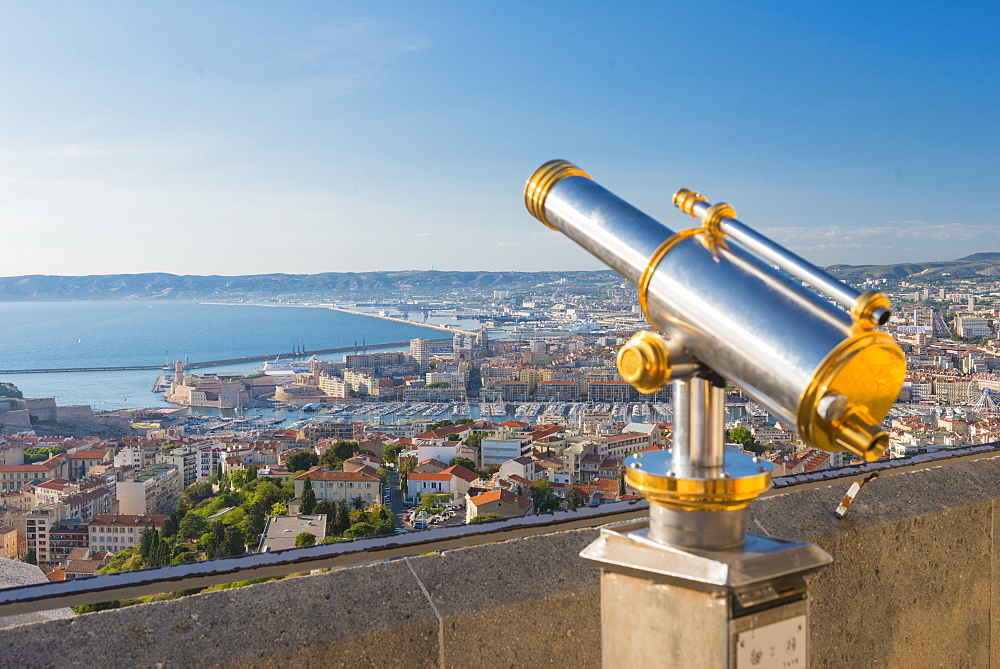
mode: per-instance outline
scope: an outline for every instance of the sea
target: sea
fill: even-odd
[[[0,369],[59,369],[85,367],[163,365],[178,360],[201,361],[283,353],[404,341],[415,338],[442,338],[449,334],[416,323],[402,323],[315,306],[280,306],[244,304],[214,304],[180,301],[120,301],[24,302],[0,303]],[[160,371],[127,371],[0,374],[0,382],[14,383],[26,397],[54,397],[59,405],[89,404],[96,411],[138,407],[171,406],[152,390]],[[480,326],[476,322],[429,316],[427,324],[447,324],[460,330],[475,330]],[[195,373],[218,371],[250,372],[262,362],[191,370]],[[343,354],[331,354],[323,359],[340,360]]]

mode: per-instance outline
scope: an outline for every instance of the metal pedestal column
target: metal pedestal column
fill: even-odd
[[[748,455],[724,452],[724,393],[719,380],[697,375],[673,382],[675,427],[672,449],[663,452],[635,454],[626,459],[626,480],[651,501],[650,521],[604,527],[599,538],[580,554],[602,569],[602,652],[604,667],[805,667],[808,663],[808,603],[805,577],[833,561],[819,546],[743,534],[745,505],[770,486],[770,464]]]

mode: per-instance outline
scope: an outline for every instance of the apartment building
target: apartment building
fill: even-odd
[[[62,519],[59,507],[51,507],[35,508],[25,516],[26,548],[36,552],[37,564],[41,567],[54,567],[66,563],[68,555],[73,548],[86,548],[89,542],[86,523],[76,519]]]
[[[108,514],[95,516],[87,525],[89,547],[95,551],[106,551],[114,553],[139,544],[141,540],[141,532],[145,529],[155,529],[160,530],[167,519],[168,515],[148,515]]]
[[[359,472],[332,471],[322,467],[315,467],[297,476],[294,481],[295,497],[301,499],[304,482],[309,480],[317,500],[338,501],[349,501],[359,497],[368,504],[379,502],[380,496],[380,481],[378,477]]]
[[[0,557],[6,558],[14,560],[18,559],[18,534],[16,528],[10,525],[0,526]]]
[[[194,483],[198,480],[200,471],[198,460],[198,451],[193,448],[176,448],[168,453],[157,453],[155,460],[157,463],[177,466],[181,476],[181,484],[182,490]]]
[[[147,466],[126,480],[117,484],[117,495],[119,502],[119,512],[128,515],[170,514],[176,507],[181,490],[182,479],[180,469],[171,463]]]

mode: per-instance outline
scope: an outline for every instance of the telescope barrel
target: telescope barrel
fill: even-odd
[[[847,449],[871,461],[881,456],[888,444],[888,436],[878,427],[901,390],[906,360],[890,336],[874,330],[860,330],[850,314],[770,266],[770,262],[784,266],[792,259],[807,270],[811,265],[758,234],[745,234],[745,225],[727,222],[737,241],[746,240],[746,249],[698,230],[676,233],[594,182],[585,172],[565,161],[550,161],[537,170],[526,184],[525,197],[529,211],[548,226],[562,232],[638,287],[648,322],[687,353],[739,387],[778,418],[796,427],[805,442],[829,450]],[[847,301],[854,293],[814,267],[815,272],[801,272],[814,285]],[[760,258],[749,250],[760,250]]]

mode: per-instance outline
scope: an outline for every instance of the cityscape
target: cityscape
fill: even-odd
[[[442,290],[388,295],[380,303],[277,302],[317,308],[330,307],[386,320],[444,323],[432,326],[443,336],[413,339],[403,351],[356,351],[326,358],[300,353],[260,364],[251,373],[187,370],[181,360],[163,370],[152,385],[174,408],[141,407],[101,412],[86,406],[59,406],[54,398],[25,398],[9,383],[0,402],[4,557],[30,560],[60,579],[284,547],[288,526],[318,542],[500,518],[638,498],[623,480],[625,455],[667,447],[674,429],[670,387],[645,395],[621,378],[615,353],[631,334],[646,327],[631,286],[603,275],[596,281],[556,279],[530,290]],[[950,270],[889,280],[873,269],[857,288],[883,290],[894,300],[893,318],[884,328],[907,353],[906,382],[884,425],[889,433],[888,459],[1000,441],[1000,347],[997,336],[1000,285],[988,271],[974,277],[955,269],[992,261],[993,253],[946,265]],[[791,425],[777,419],[736,387],[726,393],[727,448],[749,452],[773,462],[775,477],[861,464],[856,455],[807,447]],[[139,543],[153,529],[169,554],[151,560]],[[448,319],[479,323],[478,330],[458,330]]]
[[[1000,5],[994,2],[825,4],[781,2],[469,3],[213,1],[0,3],[0,193],[0,667],[727,667],[732,668],[1000,666],[1000,376],[1000,245],[996,61]]]

